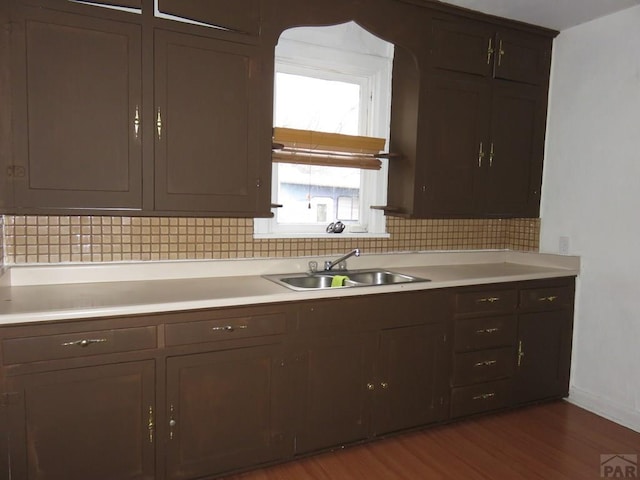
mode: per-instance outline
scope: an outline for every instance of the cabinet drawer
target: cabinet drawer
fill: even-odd
[[[514,359],[514,349],[511,347],[464,353],[459,353],[454,356],[453,381],[453,385],[465,385],[484,382],[509,377],[513,374],[515,360]]]
[[[524,289],[520,291],[520,308],[529,310],[533,309],[538,310],[544,310],[564,307],[569,306],[573,303],[573,295],[571,289],[567,286],[557,286],[553,287],[544,287],[540,288]]]
[[[517,293],[515,289],[501,289],[499,290],[490,290],[460,293],[456,294],[455,299],[455,313],[459,314],[476,313],[496,313],[513,311],[517,305]]]
[[[59,334],[9,339],[3,340],[3,364],[14,364],[79,357],[156,348],[157,342],[156,327],[152,326]]]
[[[515,344],[517,332],[517,324],[515,315],[507,315],[503,316],[456,320],[454,328],[454,347],[456,351],[479,350],[503,346],[511,346]]]
[[[286,332],[286,314],[281,312],[271,314],[230,317],[220,319],[165,325],[166,346],[171,346],[237,339],[280,334]]]
[[[451,407],[451,415],[453,418],[463,416],[489,411],[507,406],[510,402],[511,380],[502,380],[465,387],[460,387],[452,389]]]

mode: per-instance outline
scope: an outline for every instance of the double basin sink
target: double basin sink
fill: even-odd
[[[319,290],[323,289],[357,287],[404,284],[408,283],[427,282],[431,280],[390,271],[385,269],[367,269],[365,270],[323,271],[312,273],[284,274],[276,275],[266,275],[263,277],[274,282],[296,291]]]

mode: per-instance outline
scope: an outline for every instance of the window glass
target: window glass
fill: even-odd
[[[360,106],[361,84],[278,72],[276,76],[275,97],[275,126],[353,135],[358,135],[361,112]],[[360,208],[359,202],[349,208],[349,218],[341,218],[338,206],[338,198],[347,196],[359,200],[362,180],[361,170],[341,167],[334,167],[286,164],[274,164],[274,171],[277,175],[277,202],[283,206],[276,211],[276,223],[281,224],[320,224],[325,226],[336,220],[348,221],[359,219],[359,213],[354,216],[350,210]]]

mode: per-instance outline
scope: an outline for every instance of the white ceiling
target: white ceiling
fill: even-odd
[[[557,30],[563,30],[589,21],[633,6],[640,5],[640,0],[442,0],[442,2],[498,16],[512,19]]]

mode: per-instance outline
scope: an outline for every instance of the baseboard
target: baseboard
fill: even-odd
[[[574,386],[571,386],[568,401],[584,409],[638,432],[640,432],[640,411],[634,410],[622,405],[616,404],[607,399],[598,396]]]

